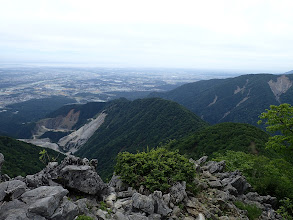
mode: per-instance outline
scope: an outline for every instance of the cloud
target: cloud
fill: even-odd
[[[258,69],[291,69],[293,53],[293,16],[291,12],[293,1],[249,0],[244,1],[226,0],[221,1],[213,0],[200,1],[196,0],[140,0],[109,0],[105,1],[95,0],[40,0],[2,0],[0,10],[0,58],[5,60],[22,59],[34,61],[40,59],[54,62],[62,60],[66,61],[99,63],[100,60],[107,63],[117,63],[124,65],[208,68],[235,68]]]

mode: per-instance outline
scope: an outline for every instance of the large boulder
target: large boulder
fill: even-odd
[[[168,216],[172,211],[173,210],[169,208],[167,203],[166,203],[164,199],[161,191],[155,191],[152,195],[153,200],[154,198],[155,204],[155,213],[159,214],[163,216]]]
[[[10,180],[12,181],[8,181],[0,183],[0,202],[4,200],[9,201],[10,201],[19,197],[24,193],[26,189],[26,185],[24,182],[17,180]]]
[[[220,173],[224,171],[225,167],[225,161],[217,162],[213,161],[209,161],[205,167],[203,167],[203,168],[208,170],[211,174],[218,173]]]
[[[28,186],[33,187],[38,187],[44,185],[56,186],[56,185],[60,184],[65,187],[77,191],[93,195],[102,193],[107,191],[108,186],[104,183],[96,171],[96,167],[97,161],[95,160],[82,159],[71,155],[65,158],[59,166],[56,162],[48,164],[46,168],[34,175],[27,175],[26,180]]]
[[[243,177],[239,171],[234,171],[229,174],[229,177],[223,179],[222,182],[224,186],[228,187],[228,189],[233,189],[233,188],[237,190],[237,194],[240,195],[241,195],[248,191],[252,188],[250,184],[246,181],[245,177]],[[235,193],[234,195],[236,195]]]
[[[132,202],[133,207],[149,214],[153,214],[154,212],[155,204],[153,199],[149,196],[142,195],[138,193],[134,193],[132,197],[133,204]]]
[[[72,202],[65,196],[64,198],[63,196],[63,200],[59,207],[55,210],[55,212],[51,217],[52,220],[71,220],[75,218],[78,215],[79,211],[78,206]]]
[[[114,174],[111,179],[109,183],[109,186],[114,188],[116,192],[123,191],[127,190],[128,186],[127,184],[123,183],[121,179],[120,180],[120,176]]]
[[[29,204],[28,210],[30,213],[34,213],[45,217],[52,216],[58,207],[62,200],[64,196],[68,194],[68,190],[65,189],[60,186],[54,186],[56,187],[48,186],[42,186],[35,189],[28,191],[21,195],[21,200],[27,204],[28,206]]]
[[[72,165],[67,165],[60,171],[59,175],[59,179],[63,182],[65,186],[79,191],[82,192],[93,195],[98,193],[102,191],[106,186],[102,180],[96,172],[92,167],[86,165],[82,166]]]
[[[181,183],[177,182],[177,183],[173,185],[170,189],[170,193],[171,201],[172,203],[177,204],[183,201],[186,196],[187,198],[187,194],[185,190],[186,190],[186,183],[184,182]]]

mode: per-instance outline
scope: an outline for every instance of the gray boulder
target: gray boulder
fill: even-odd
[[[138,192],[137,191],[131,187],[130,187],[126,190],[128,191],[122,191],[117,193],[117,197],[120,198],[125,198],[132,197],[134,193]]]
[[[129,220],[149,220],[147,219],[149,218],[144,215],[138,213],[134,213],[128,216]]]
[[[197,163],[195,164],[200,165],[206,162],[208,158],[208,156],[204,156],[194,162]]]
[[[56,210],[55,212],[51,217],[52,220],[71,220],[75,218],[78,214],[79,211],[77,205],[76,206],[73,202],[69,201],[67,197],[65,197],[67,196],[63,197],[63,200],[61,204]]]
[[[53,215],[53,214],[59,205],[64,196],[67,195],[68,192],[69,191],[59,186],[51,187],[53,186],[42,186],[35,189],[28,191],[23,194],[22,193],[21,199],[22,201],[29,205],[28,210],[31,213],[33,213],[46,217]]]
[[[217,162],[213,161],[209,161],[206,166],[206,168],[211,174],[216,173],[220,173],[224,171],[225,167],[225,161]]]
[[[5,199],[6,200],[10,201],[19,197],[24,193],[26,189],[26,185],[24,182],[17,180],[10,180],[12,181],[8,181],[0,183],[0,202]]]
[[[107,186],[96,172],[95,168],[92,164],[96,165],[96,163],[83,159],[73,156],[69,156],[64,159],[60,165],[56,167],[51,171],[49,173],[53,180],[57,181],[60,183],[64,184],[64,186],[85,193],[93,195],[102,192]]]
[[[56,162],[49,163],[46,168],[34,175],[29,175],[26,177],[26,181],[29,187],[50,186],[57,186],[61,184],[65,187],[81,192],[93,195],[98,194],[102,194],[102,192],[106,192],[108,190],[105,190],[108,186],[104,183],[100,177],[96,172],[95,168],[97,161],[93,160],[82,159],[74,156],[67,156],[59,166]]]
[[[64,182],[66,187],[69,187],[78,191],[93,195],[98,193],[102,191],[106,186],[94,169],[95,168],[86,165],[82,166],[72,165],[67,165],[69,166],[65,166],[60,172],[59,175],[59,179]]]
[[[149,196],[142,195],[138,193],[134,193],[132,197],[132,201],[133,201],[132,205],[133,207],[149,214],[153,214],[154,212],[154,206],[155,204],[153,199]]]
[[[185,182],[179,183],[179,182],[175,184],[170,188],[170,193],[171,201],[172,203],[177,204],[183,201],[186,196],[187,198],[187,194],[185,190],[186,190],[186,184]]]
[[[23,213],[27,213],[26,209],[28,205],[23,202],[16,199],[15,200],[3,203],[0,206],[0,219],[13,219],[12,217],[16,217],[14,219],[27,219],[29,218],[22,218],[27,216]],[[17,216],[21,216],[18,218],[17,217]]]
[[[167,216],[172,212],[172,208],[171,210],[166,203],[163,198],[162,192],[160,191],[155,191],[152,195],[153,200],[154,198],[155,204],[155,213],[159,214],[163,216]]]
[[[251,186],[246,180],[243,176],[237,176],[236,178],[232,179],[232,181],[230,183],[233,187],[237,189],[237,190],[240,195],[244,193],[251,188]]]
[[[236,196],[236,194],[241,195],[248,191],[252,188],[251,186],[241,174],[239,171],[234,171],[236,172],[231,172],[229,177],[222,180],[222,184],[227,187],[224,188],[227,189],[230,191],[230,189],[234,189],[230,193]],[[232,192],[235,188],[237,191],[237,193]]]
[[[127,184],[123,183],[121,179],[120,180],[120,176],[114,174],[111,179],[109,183],[110,188],[111,187],[115,187],[114,188],[116,192],[123,191],[127,190],[128,187]]]

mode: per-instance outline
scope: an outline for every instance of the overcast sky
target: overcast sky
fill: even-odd
[[[0,63],[43,62],[85,64],[101,66],[132,67],[168,67],[208,69],[229,69],[253,71],[281,72],[293,69],[293,0],[153,0],[20,0],[0,0]]]

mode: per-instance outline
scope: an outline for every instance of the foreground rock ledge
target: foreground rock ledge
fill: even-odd
[[[108,184],[104,183],[96,172],[97,161],[78,158],[73,156],[68,156],[59,164],[55,162],[49,164],[43,170],[36,174],[12,179],[0,174],[0,210],[0,219],[7,220],[25,220],[29,219],[40,220],[71,220],[76,219],[78,215],[85,215],[97,219],[136,220],[179,219],[191,220],[216,219],[224,220],[229,219],[248,219],[246,211],[240,210],[234,205],[234,201],[240,201],[246,204],[254,204],[263,211],[259,219],[282,219],[273,209],[277,202],[276,198],[269,196],[261,196],[256,193],[240,172],[223,172],[225,165],[225,161],[217,162],[212,161],[206,162],[208,157],[203,157],[196,161],[190,160],[198,174],[194,181],[199,191],[196,195],[186,190],[186,183],[184,182],[174,184],[166,195],[160,191],[150,193],[142,187],[137,191],[123,183],[118,176],[114,175]],[[0,152],[0,169],[4,159]]]

